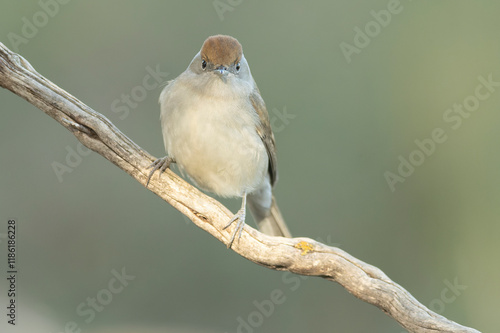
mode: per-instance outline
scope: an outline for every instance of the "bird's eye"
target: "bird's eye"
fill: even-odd
[[[236,71],[238,71],[239,72],[241,67],[239,62],[237,65],[236,63]]]
[[[201,65],[202,69],[205,69],[207,65],[207,62],[204,60],[203,59]]]

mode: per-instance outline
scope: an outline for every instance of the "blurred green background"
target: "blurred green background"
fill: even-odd
[[[23,55],[39,72],[105,116],[134,141],[155,156],[164,156],[157,100],[162,86],[146,90],[142,80],[158,67],[168,81],[183,72],[207,36],[220,33],[238,38],[269,110],[277,139],[280,180],[275,190],[282,211],[294,235],[311,237],[338,246],[360,259],[378,267],[413,294],[423,304],[457,322],[486,332],[498,329],[500,209],[500,86],[479,89],[490,96],[472,105],[480,76],[500,82],[499,1],[432,1],[300,1],[75,1],[55,6],[54,0],[32,1],[4,1],[0,6],[0,42]],[[14,332],[94,332],[402,332],[402,328],[380,310],[353,297],[340,286],[318,278],[299,280],[282,272],[270,271],[243,259],[186,220],[178,212],[99,155],[84,153],[75,137],[47,115],[12,93],[2,89],[0,131],[0,261],[4,277],[6,257],[6,220],[14,216],[18,221],[19,297],[18,324],[15,328],[6,324],[6,279],[0,281],[1,331]],[[447,141],[435,144],[434,152],[420,161],[415,140],[425,141],[437,127],[444,131]],[[420,164],[391,190],[384,173],[397,173],[401,158],[408,160],[410,156]],[[465,101],[476,110],[464,115],[458,128],[443,118],[450,108]],[[109,292],[114,276],[123,270],[131,277],[119,293]],[[276,289],[284,294],[284,301],[267,312],[259,309]],[[52,166],[60,162],[69,171],[58,177]],[[236,212],[239,199],[222,201]],[[79,156],[66,161],[69,152],[80,150]],[[93,297],[98,300],[94,311],[89,303]],[[133,97],[128,104],[122,99],[125,94]],[[349,43],[350,54],[341,51]],[[279,118],[286,109],[289,118]],[[367,38],[358,32],[368,30]]]

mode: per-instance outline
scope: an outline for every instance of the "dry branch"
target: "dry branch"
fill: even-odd
[[[402,287],[390,279],[379,269],[353,257],[339,248],[331,247],[307,238],[296,238],[290,239],[268,236],[246,225],[242,236],[231,248],[242,256],[260,265],[277,270],[286,270],[297,274],[322,277],[340,284],[352,294],[362,300],[378,307],[411,332],[479,332],[474,329],[462,326],[433,312],[420,303]],[[143,185],[147,183],[148,167],[154,158],[138,146],[116,128],[109,120],[42,76],[21,56],[12,52],[0,42],[0,85],[25,99],[53,118],[73,133],[84,145],[103,156],[133,177]],[[189,218],[199,227],[208,232],[226,245],[233,231],[231,227],[223,231],[224,224],[232,217],[232,213],[216,200],[205,195],[168,170],[159,179],[156,174],[152,179],[148,188]]]

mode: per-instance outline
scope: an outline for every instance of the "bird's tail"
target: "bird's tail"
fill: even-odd
[[[273,236],[279,236],[291,238],[291,234],[283,218],[275,199],[274,195],[271,194],[271,204],[269,207],[269,196],[266,201],[266,195],[249,195],[248,198],[250,210],[258,226],[259,230],[266,234]]]

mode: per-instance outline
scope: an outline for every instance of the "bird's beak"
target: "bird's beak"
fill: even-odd
[[[221,76],[225,76],[229,73],[228,68],[222,65],[218,66],[214,69],[214,71],[215,73]]]

